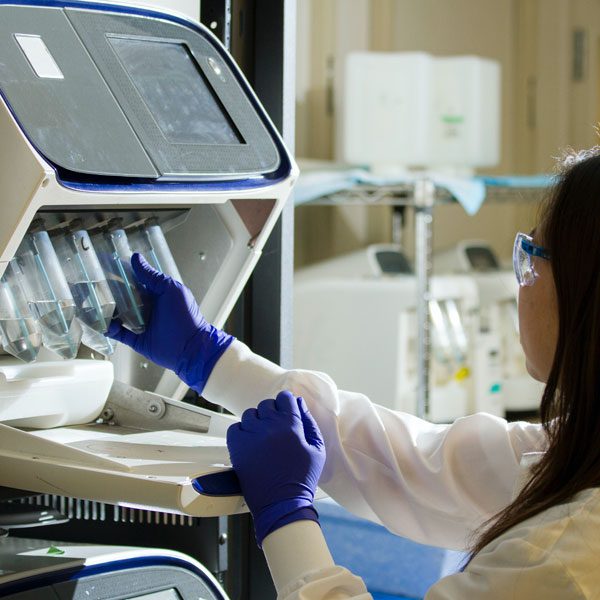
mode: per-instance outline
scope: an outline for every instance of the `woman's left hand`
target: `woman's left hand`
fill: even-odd
[[[239,479],[246,502],[254,518],[257,540],[260,545],[267,534],[286,524],[303,519],[318,521],[318,517],[313,505],[316,489],[325,461],[325,446],[319,429],[302,398],[296,398],[289,390],[278,393],[276,399],[263,400],[256,408],[247,409],[243,414],[241,422],[231,425],[227,433],[227,443],[232,464]]]

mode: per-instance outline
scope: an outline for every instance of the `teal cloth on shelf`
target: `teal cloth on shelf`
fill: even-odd
[[[539,174],[535,175],[530,175],[522,176],[518,175],[496,176],[477,176],[486,186],[496,186],[520,188],[528,187],[531,188],[541,188],[548,187],[554,184],[557,176],[549,174]]]
[[[437,187],[446,189],[461,205],[469,215],[474,215],[480,208],[486,198],[486,187],[491,186],[514,187],[547,187],[553,184],[554,176],[544,174],[529,176],[486,176],[464,177],[449,175],[444,173],[428,172],[417,174],[407,172],[391,175],[382,175],[374,174],[363,168],[351,168],[349,169],[329,169],[309,171],[300,175],[295,192],[295,204],[298,206],[332,194],[349,190],[361,185],[383,186],[410,185],[426,177]]]

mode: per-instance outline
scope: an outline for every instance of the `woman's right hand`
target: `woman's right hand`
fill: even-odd
[[[133,271],[137,281],[146,290],[145,301],[150,303],[145,332],[136,334],[127,329],[116,319],[111,323],[107,336],[125,344],[154,363],[174,371],[188,386],[201,393],[214,366],[233,340],[233,337],[216,328],[206,321],[191,291],[181,283],[162,273],[153,269],[139,253],[134,253],[131,260]]]

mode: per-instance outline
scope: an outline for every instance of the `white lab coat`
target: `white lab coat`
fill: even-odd
[[[324,436],[328,458],[319,484],[326,493],[356,515],[380,523],[393,532],[423,543],[458,549],[466,549],[475,530],[509,502],[524,479],[523,456],[544,450],[545,436],[539,424],[512,423],[484,413],[458,419],[453,425],[437,425],[379,406],[361,394],[342,391],[324,374],[298,370],[288,371],[252,353],[246,346],[235,340],[216,365],[203,393],[206,398],[238,415],[284,389],[304,397]],[[600,598],[600,559],[591,567],[590,558],[600,556],[600,495],[594,489],[577,496],[572,503],[556,507],[504,534],[481,552],[464,572],[443,579],[431,588],[426,600],[566,598]],[[334,563],[317,524],[305,521],[293,523],[271,533],[262,544],[281,600],[369,599],[362,580]],[[597,597],[584,591],[590,569],[595,574],[589,584]],[[578,551],[582,560],[572,559]]]

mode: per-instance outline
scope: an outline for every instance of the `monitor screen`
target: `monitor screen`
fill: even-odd
[[[466,250],[468,260],[473,270],[482,272],[499,270],[500,266],[495,256],[489,247],[468,247]]]
[[[169,589],[165,590],[148,594],[131,597],[126,600],[181,600],[181,596],[179,594],[173,587]]]
[[[382,272],[388,274],[411,274],[413,271],[411,266],[404,254],[398,251],[378,251],[376,254],[376,259]]]
[[[166,139],[175,144],[223,145],[240,144],[244,141],[209,82],[184,44],[160,41],[109,36],[108,40]]]

